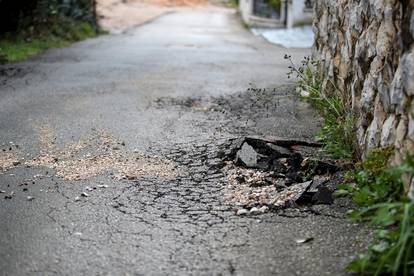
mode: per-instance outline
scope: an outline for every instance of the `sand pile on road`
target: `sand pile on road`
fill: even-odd
[[[82,180],[107,173],[113,173],[114,177],[118,179],[134,179],[143,177],[172,179],[178,176],[180,172],[176,165],[172,162],[162,157],[135,152],[129,152],[126,150],[125,143],[116,139],[106,131],[95,131],[88,136],[64,146],[57,146],[57,137],[54,133],[53,129],[45,125],[35,127],[37,133],[40,146],[40,155],[25,163],[26,166],[44,166],[55,170],[57,175],[62,178],[68,180]]]

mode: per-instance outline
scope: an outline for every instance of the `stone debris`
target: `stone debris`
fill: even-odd
[[[309,238],[297,239],[296,242],[297,244],[301,244],[308,243],[314,240],[315,239],[311,237]]]
[[[239,216],[246,215],[250,212],[246,209],[241,209],[237,210],[237,213],[235,213]]]
[[[331,175],[339,170],[333,163],[328,160],[313,159],[314,151],[304,150],[304,147],[319,147],[314,144],[298,140],[291,142],[285,139],[280,141],[275,139],[246,138],[242,141],[237,141],[236,150],[229,150],[234,154],[229,156],[230,160],[225,162],[224,171],[228,179],[227,198],[230,202],[242,208],[237,211],[237,215],[243,215],[250,214],[254,215],[264,213],[270,210],[277,210],[304,204],[331,204],[333,200],[333,188],[325,186],[331,178]]]
[[[15,193],[14,192],[13,190],[12,192],[4,197],[6,199],[12,199],[13,198]]]
[[[91,135],[81,139],[75,143],[70,144],[62,149],[57,148],[56,143],[57,139],[50,127],[43,126],[38,128],[39,141],[41,145],[41,154],[37,157],[29,161],[25,162],[25,166],[41,166],[50,168],[56,170],[56,174],[60,177],[67,180],[83,180],[109,172],[117,172],[114,174],[117,179],[125,179],[130,180],[142,177],[155,177],[172,179],[178,176],[180,172],[176,165],[172,162],[157,156],[152,156],[136,153],[133,154],[121,151],[120,146],[125,147],[125,142],[118,140],[105,131],[96,131]]]
[[[97,188],[107,188],[110,186],[108,185],[97,185]]]
[[[296,184],[286,188],[286,189],[281,192],[272,200],[270,202],[271,205],[277,208],[281,208],[286,207],[293,204],[298,200],[299,200],[308,188],[311,185],[312,181],[306,181],[308,182],[300,183]]]
[[[18,166],[20,164],[19,157],[19,153],[15,151],[14,152],[12,147],[10,150],[8,148],[7,151],[0,151],[0,174],[4,173],[13,168],[14,167]]]
[[[265,206],[263,206],[259,208],[258,207],[254,207],[250,209],[250,214],[261,214],[266,213],[269,209],[269,207]]]
[[[33,196],[28,196],[26,197],[27,201],[31,201],[35,199]]]

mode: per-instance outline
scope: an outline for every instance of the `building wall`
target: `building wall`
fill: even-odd
[[[292,0],[291,5],[292,6],[291,10],[292,14],[291,13],[292,19],[292,26],[287,26],[290,27],[295,26],[299,24],[307,23],[311,23],[313,19],[313,14],[312,10],[308,11],[305,11],[305,1],[303,0]]]
[[[315,4],[315,18],[314,25],[315,35],[314,54],[322,60],[322,68],[326,78],[331,79],[344,94],[348,102],[349,108],[354,110],[358,116],[357,129],[358,146],[363,156],[370,148],[376,147],[395,146],[395,154],[394,163],[400,163],[407,152],[414,153],[414,42],[414,0],[317,0]],[[413,189],[413,181],[406,178],[407,188]]]
[[[307,22],[311,23],[313,18],[313,14],[312,10],[308,11],[305,11],[305,0],[282,0],[281,9],[281,16],[280,20],[269,19],[259,18],[253,14],[253,0],[240,0],[239,5],[240,13],[243,20],[247,25],[257,27],[285,27],[285,21],[287,26],[286,27],[290,28],[299,24],[302,24]],[[286,4],[288,6],[286,15],[285,8]]]
[[[253,1],[251,0],[239,0],[239,8],[242,19],[246,24],[248,24],[250,15],[252,14],[253,10]]]
[[[239,6],[240,14],[244,23],[250,27],[283,27],[284,25],[284,19],[282,18],[278,20],[279,19],[272,19],[255,16],[253,13],[253,1],[255,0],[240,0],[239,2]]]

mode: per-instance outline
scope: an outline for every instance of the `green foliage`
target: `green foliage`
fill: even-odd
[[[277,9],[279,9],[281,4],[281,0],[268,0],[269,5],[274,8]]]
[[[394,201],[398,201],[404,193],[404,188],[401,182],[401,167],[388,168],[388,161],[393,153],[393,147],[381,148],[372,149],[363,161],[355,166],[357,167],[356,172],[350,173],[348,174],[348,178],[352,183],[348,184],[347,188],[353,196],[354,202],[362,206],[370,206],[379,203]]]
[[[295,21],[294,26],[296,27],[300,27],[310,25],[314,24],[313,23],[313,19],[311,18],[306,18],[308,19],[304,19]]]
[[[228,2],[228,6],[233,8],[237,8],[239,4],[239,0],[231,0],[229,1]]]
[[[355,182],[343,187],[349,190],[353,195],[354,201],[361,206],[361,209],[353,211],[350,215],[352,219],[368,221],[374,226],[378,228],[377,235],[375,241],[364,254],[360,254],[356,259],[349,264],[347,268],[351,271],[363,275],[382,275],[386,274],[399,275],[414,275],[414,200],[405,196],[403,184],[401,178],[403,174],[414,175],[414,160],[413,156],[407,156],[402,165],[392,167],[388,167],[388,158],[392,155],[393,149],[389,148],[372,150],[365,160],[359,165],[357,171],[351,174],[350,178]]]
[[[12,62],[22,60],[39,53],[46,49],[54,47],[63,47],[71,43],[91,37],[95,36],[96,33],[90,24],[83,22],[79,22],[66,18],[48,27],[39,28],[34,32],[27,31],[16,34],[10,34],[10,33],[0,36],[0,57],[3,57],[3,62]]]
[[[322,127],[316,137],[320,141],[324,143],[324,149],[334,158],[341,159],[352,159],[354,156],[354,143],[355,135],[354,128],[356,119],[353,115],[349,114],[343,114],[342,116],[335,118],[327,119],[326,117]]]
[[[0,0],[0,33],[11,32],[19,32],[30,29],[36,29],[46,24],[50,25],[63,18],[69,18],[78,21],[87,22],[92,25],[95,30],[97,30],[96,11],[96,0]]]
[[[288,77],[295,76],[297,80],[297,87],[301,94],[303,99],[311,103],[319,113],[323,117],[324,121],[323,125],[316,138],[320,141],[324,143],[324,149],[335,158],[343,158],[350,159],[355,156],[354,147],[355,134],[354,133],[355,117],[352,113],[348,112],[344,100],[339,92],[333,84],[328,85],[324,84],[323,77],[319,69],[319,62],[313,60],[306,56],[300,66],[296,66],[292,61],[290,56],[285,55],[286,59],[290,60],[291,64],[289,67]]]
[[[354,214],[354,218],[365,219],[370,218],[372,224],[379,228],[375,242],[369,248],[365,253],[361,254],[346,267],[351,271],[363,275],[414,275],[414,200],[410,199],[406,199],[397,202],[377,204],[361,210]]]

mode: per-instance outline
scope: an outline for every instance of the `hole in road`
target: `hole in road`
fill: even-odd
[[[228,182],[227,191],[227,199],[239,208],[237,212],[240,215],[251,213],[264,213],[270,210],[278,210],[291,207],[314,204],[330,204],[334,201],[332,196],[335,186],[334,174],[338,171],[338,167],[329,159],[313,157],[319,155],[320,144],[298,140],[274,139],[265,139],[248,137],[233,141],[233,149],[227,156],[227,160],[223,169],[227,177]]]

